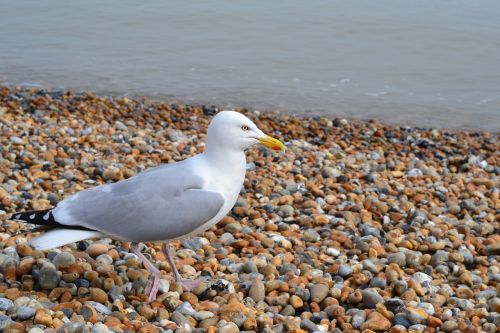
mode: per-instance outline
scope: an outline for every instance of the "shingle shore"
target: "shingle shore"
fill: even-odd
[[[192,292],[184,292],[174,283],[158,244],[149,244],[144,250],[164,273],[158,300],[149,304],[142,293],[149,275],[126,245],[107,239],[81,242],[47,252],[35,251],[25,244],[32,234],[13,236],[27,229],[24,225],[6,219],[12,212],[50,207],[70,194],[106,182],[124,179],[155,165],[181,160],[203,151],[206,129],[215,108],[175,105],[155,101],[102,97],[89,93],[54,92],[0,87],[0,328],[5,332],[157,332],[367,332],[495,332],[500,325],[500,201],[499,197],[500,147],[498,134],[387,126],[376,121],[360,122],[323,118],[303,118],[243,111],[264,131],[281,139],[288,147],[286,154],[277,154],[259,146],[248,151],[247,178],[235,209],[215,227],[197,237],[170,243],[176,250],[176,263],[185,277],[204,275],[210,279]]]

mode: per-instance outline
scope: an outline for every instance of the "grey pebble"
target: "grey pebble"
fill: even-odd
[[[0,331],[3,331],[6,326],[13,322],[11,318],[10,317],[6,315],[0,314]]]
[[[265,288],[263,282],[259,280],[254,280],[251,286],[248,294],[255,302],[259,302],[264,300],[265,296]]]
[[[352,317],[352,322],[353,328],[358,329],[360,329],[366,319],[366,312],[363,310],[357,310],[355,314]]]
[[[55,255],[56,256],[52,259],[52,263],[57,266],[55,267],[64,266],[68,266],[75,263],[76,261],[75,257],[69,252],[62,252]]]
[[[281,315],[286,316],[294,316],[295,314],[295,310],[292,306],[288,304],[280,313]]]
[[[298,287],[295,291],[295,295],[301,298],[304,302],[308,302],[310,298],[310,293],[309,289],[302,288]]]
[[[279,212],[280,216],[285,217],[290,217],[294,215],[294,209],[292,206],[288,205],[283,205],[279,207]]]
[[[387,309],[394,313],[400,313],[404,311],[405,309],[405,305],[404,301],[398,298],[392,298],[385,301],[384,304]]]
[[[370,283],[370,287],[372,288],[376,288],[385,289],[387,284],[387,281],[383,278],[379,277],[375,277],[371,279]]]
[[[72,333],[80,333],[84,332],[85,324],[84,322],[70,322],[65,324],[64,324],[60,330],[61,332]]]
[[[0,300],[0,311],[7,311],[13,307],[14,305],[14,303],[10,300],[6,298],[1,297]]]
[[[30,319],[35,316],[36,310],[33,308],[26,306],[22,306],[17,308],[16,313],[17,319],[22,321]]]
[[[375,308],[378,303],[382,303],[384,300],[383,298],[375,289],[371,288],[367,288],[362,291],[362,298],[363,302],[367,307],[371,308]]]
[[[37,326],[30,328],[28,331],[28,333],[44,333],[44,330],[39,327],[35,327]]]
[[[410,327],[411,323],[410,322],[407,318],[405,314],[399,313],[394,316],[393,321],[392,321],[394,325],[400,325],[406,328]]]
[[[39,276],[39,283],[42,289],[45,289],[50,290],[56,288],[60,281],[60,279],[59,275],[55,268],[51,265],[45,265],[40,269]]]
[[[100,303],[93,301],[89,301],[84,303],[87,304],[95,308],[97,312],[98,312],[105,315],[109,315],[112,313],[111,309]]]
[[[186,316],[192,316],[194,317],[196,313],[196,311],[194,310],[189,302],[184,302],[176,308],[176,311]]]
[[[324,178],[336,178],[340,176],[341,175],[341,171],[339,169],[331,167],[324,167],[322,170],[322,174]]]
[[[310,295],[311,301],[318,303],[319,303],[325,299],[328,294],[329,290],[328,286],[327,286],[323,284],[314,284],[310,289]]]
[[[110,331],[107,326],[100,322],[96,322],[98,323],[95,323],[92,329],[92,333],[109,333]]]
[[[427,314],[432,315],[436,312],[435,311],[434,306],[430,303],[422,302],[417,304],[417,308],[420,308],[424,310]]]
[[[321,237],[318,232],[314,229],[309,229],[305,231],[302,236],[302,239],[307,242],[316,242],[320,240],[321,238]]]
[[[400,267],[405,267],[406,265],[406,256],[404,253],[400,252],[395,252],[397,253],[392,253],[387,256],[388,263],[394,263],[398,265]]]
[[[113,263],[113,259],[107,254],[101,254],[94,260],[96,260],[98,264],[103,265],[109,265]]]
[[[411,325],[408,329],[413,332],[423,332],[427,326],[426,325],[418,324],[414,324],[416,325]]]
[[[236,221],[236,222],[231,223],[225,226],[225,231],[230,233],[233,234],[237,233],[241,231],[242,227],[240,223]]]
[[[17,136],[11,136],[9,139],[12,144],[19,145],[23,144],[23,142],[21,138]]]
[[[347,277],[353,273],[353,271],[352,267],[346,264],[341,264],[343,265],[340,265],[338,273],[343,277]]]
[[[302,321],[301,320],[300,327],[303,329],[309,332],[317,332],[319,329],[317,325],[315,323],[308,319],[306,319]]]
[[[219,238],[221,242],[225,245],[228,245],[234,242],[235,240],[234,236],[230,233],[225,232],[227,233],[222,234]]]
[[[378,273],[378,269],[379,270],[375,264],[374,264],[372,260],[368,259],[366,259],[362,261],[363,269],[364,269],[370,272],[375,274]]]
[[[193,329],[189,321],[184,315],[177,311],[174,311],[171,317],[171,320],[175,322],[179,327],[184,329],[188,331],[189,333]]]
[[[256,263],[252,261],[247,261],[249,262],[244,263],[243,267],[243,271],[246,273],[257,273],[258,271],[258,269]]]
[[[449,253],[445,251],[441,250],[438,250],[432,255],[430,263],[431,266],[435,267],[440,264],[446,263],[448,260]]]
[[[185,248],[190,249],[194,251],[197,251],[203,247],[203,243],[199,237],[193,237],[195,238],[190,238],[182,240],[182,246]]]

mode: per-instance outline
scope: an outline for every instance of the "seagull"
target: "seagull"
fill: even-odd
[[[145,292],[150,302],[156,299],[160,278],[160,271],[140,252],[139,243],[149,241],[162,241],[162,250],[170,266],[176,282],[189,292],[203,279],[191,280],[182,278],[177,269],[169,250],[168,241],[189,237],[201,233],[214,225],[231,210],[237,199],[245,178],[246,162],[245,150],[255,144],[260,143],[267,147],[277,151],[284,151],[285,147],[282,142],[262,132],[249,118],[235,111],[222,111],[214,116],[208,128],[204,152],[179,162],[161,165],[147,170],[133,177],[114,183],[105,184],[78,192],[63,200],[51,209],[40,211],[32,211],[14,214],[12,219],[41,226],[49,230],[29,242],[34,249],[46,250],[82,240],[106,237],[125,242],[131,242],[131,251],[142,261],[150,276]]]

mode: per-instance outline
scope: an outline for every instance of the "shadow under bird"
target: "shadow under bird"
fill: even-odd
[[[156,298],[160,280],[160,272],[139,250],[138,243],[148,241],[163,241],[162,248],[176,280],[186,290],[192,290],[202,279],[190,280],[181,277],[169,252],[168,241],[191,236],[206,230],[215,224],[230,211],[237,199],[245,177],[246,165],[245,149],[255,144],[260,143],[274,150],[284,150],[284,144],[276,139],[265,134],[247,117],[234,111],[222,111],[213,118],[208,128],[207,138],[204,152],[200,154],[179,162],[161,165],[148,170],[128,179],[91,188],[77,193],[58,203],[56,207],[43,211],[33,211],[14,214],[12,219],[43,226],[50,230],[31,240],[30,244],[34,249],[44,250],[87,239],[108,237],[121,241],[131,242],[131,251],[139,257],[151,275],[145,292],[150,302]]]

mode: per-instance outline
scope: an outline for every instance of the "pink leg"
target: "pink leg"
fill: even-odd
[[[143,263],[145,267],[150,273],[150,277],[148,283],[144,291],[145,294],[149,294],[148,297],[148,301],[151,302],[155,300],[159,286],[160,278],[160,271],[141,253],[138,247],[138,243],[132,243],[131,248],[132,252],[140,258]]]
[[[165,255],[173,273],[176,282],[180,284],[183,288],[186,291],[190,291],[196,287],[197,285],[205,280],[205,278],[199,278],[195,280],[186,279],[182,278],[180,274],[177,269],[173,259],[169,251],[169,247],[167,242],[165,242],[162,246],[162,250]]]

